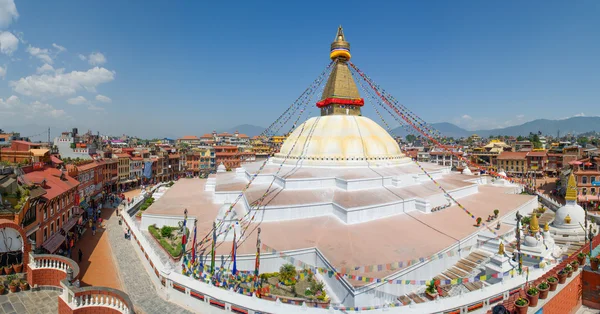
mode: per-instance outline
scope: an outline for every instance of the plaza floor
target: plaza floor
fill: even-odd
[[[58,313],[58,304],[57,297],[61,294],[57,291],[40,290],[42,291],[29,291],[13,293],[8,293],[0,296],[0,314],[51,314]]]
[[[87,228],[80,241],[76,243],[74,250],[72,252],[72,259],[78,262],[80,269],[80,278],[82,286],[102,286],[122,290],[123,286],[120,279],[119,274],[107,235],[105,226],[112,220],[118,221],[115,213],[115,209],[105,208],[102,212],[101,216],[103,220],[102,226],[98,228],[93,236],[91,228]],[[83,259],[79,263],[77,251],[81,248],[83,255]]]

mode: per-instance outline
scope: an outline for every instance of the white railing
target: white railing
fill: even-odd
[[[66,273],[67,269],[71,268],[71,265],[63,261],[57,260],[56,257],[46,257],[43,255],[38,255],[33,259],[32,264],[35,269],[55,269],[63,271]]]
[[[77,309],[87,307],[106,307],[111,308],[117,310],[122,313],[130,313],[129,307],[119,298],[114,296],[103,294],[95,294],[101,291],[91,291],[90,294],[75,296],[68,305],[73,309]]]

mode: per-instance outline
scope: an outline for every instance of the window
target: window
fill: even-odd
[[[56,227],[57,231],[58,231],[61,225],[60,222],[60,216],[59,216],[56,221]]]
[[[50,229],[50,234],[54,234],[54,222],[51,222]]]
[[[582,179],[582,184],[587,184],[588,178],[587,176],[583,176]]]
[[[582,191],[582,195],[586,195],[587,193],[587,188],[583,188]]]
[[[44,208],[43,211],[43,216],[44,220],[47,220],[48,215],[47,214],[47,208]]]
[[[43,236],[43,241],[45,242],[47,240],[48,236],[48,228],[46,227],[44,227]]]
[[[66,221],[65,218],[65,213],[63,213],[62,218],[62,225],[64,225]]]
[[[591,176],[590,178],[590,182],[592,183],[596,181],[596,177],[595,176]]]
[[[596,189],[595,188],[591,188],[591,193],[592,195],[596,195]]]

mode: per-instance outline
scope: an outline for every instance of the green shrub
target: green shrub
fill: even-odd
[[[279,273],[279,277],[282,282],[291,282],[296,276],[296,271],[295,267],[291,264],[285,264],[280,267]]]
[[[161,236],[165,238],[169,238],[171,235],[171,233],[173,230],[174,229],[168,226],[163,226],[160,231],[161,231]]]
[[[182,248],[180,245],[174,244],[176,245],[171,245],[168,240],[161,236],[161,234],[163,231],[164,227],[159,230],[155,225],[150,225],[148,229],[150,233],[161,245],[168,253],[174,257],[178,257],[181,256],[182,252]],[[173,228],[171,227],[166,227],[169,228]]]

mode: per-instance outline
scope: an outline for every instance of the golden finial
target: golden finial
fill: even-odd
[[[530,218],[529,228],[532,233],[536,233],[539,231],[539,227],[537,215],[536,213],[533,213],[531,220]]]
[[[351,59],[350,50],[350,45],[345,39],[345,38],[341,24],[338,28],[335,39],[331,44],[330,58],[333,60],[339,59],[342,61],[347,61]]]
[[[567,188],[565,199],[567,201],[576,201],[577,199],[577,187],[575,177],[573,173],[571,173],[568,179]]]
[[[567,224],[570,224],[571,220],[571,219],[570,215],[566,214],[568,215],[564,218],[564,222]]]
[[[544,226],[544,230],[545,232],[549,231],[549,225],[547,221]]]
[[[504,253],[504,245],[501,241],[500,243],[498,253],[498,255],[504,255],[505,251]]]

